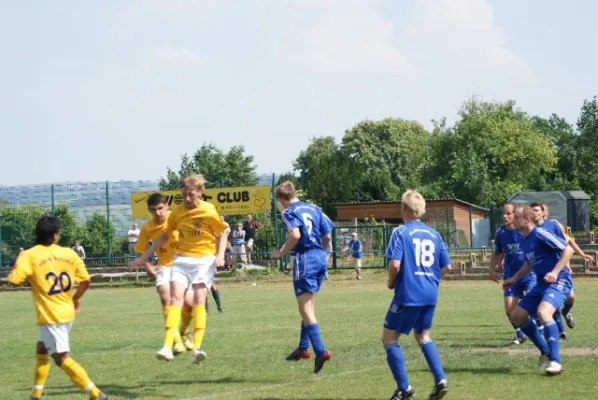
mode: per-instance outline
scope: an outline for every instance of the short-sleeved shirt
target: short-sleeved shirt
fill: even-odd
[[[348,246],[351,250],[352,257],[359,258],[363,257],[362,248],[362,242],[358,239],[354,240],[351,240],[348,244]]]
[[[281,218],[289,232],[295,228],[299,229],[301,235],[299,240],[289,254],[293,255],[306,252],[310,250],[318,249],[323,250],[322,245],[321,238],[330,233],[334,227],[332,221],[324,214],[320,208],[315,205],[301,201],[297,201],[290,204],[288,208],[282,213]]]
[[[567,242],[562,238],[547,230],[542,227],[534,227],[527,237],[523,240],[522,247],[526,262],[530,265],[537,276],[537,285],[548,285],[544,280],[544,276],[548,273],[552,271],[555,266],[560,259],[563,251],[567,246]],[[559,279],[571,276],[567,269],[563,268],[560,272],[558,277]]]
[[[244,244],[246,234],[244,230],[238,231],[240,230],[234,230],[232,234],[232,245],[235,246],[239,246]]]
[[[494,246],[493,250],[495,254],[500,254],[504,253],[504,261],[505,277],[510,277],[516,274],[517,272],[525,263],[524,254],[521,248],[521,243],[523,242],[524,238],[523,234],[515,229],[509,230],[503,225],[501,225],[495,234],[494,241]]]
[[[441,276],[441,268],[448,266],[451,262],[446,248],[439,233],[419,220],[415,220],[396,228],[393,232],[384,257],[393,260],[400,261],[400,268],[395,280],[393,302],[399,305],[410,306],[419,306],[436,305],[438,296],[438,288]]]
[[[72,296],[72,291],[75,284],[84,281],[89,281],[90,277],[83,261],[72,249],[55,245],[44,246],[38,245],[25,251],[18,257],[15,267],[8,276],[8,281],[15,285],[20,285],[29,279],[31,286],[37,321],[38,325],[67,323],[75,320],[75,311]]]
[[[141,254],[145,252],[150,245],[150,243],[163,235],[168,233],[168,221],[169,213],[166,219],[162,223],[158,223],[153,219],[145,223],[142,227],[140,232],[139,239],[135,247],[135,252]],[[156,251],[158,258],[159,265],[167,267],[172,266],[177,247],[178,239],[178,232],[175,231],[170,233],[167,241]]]
[[[222,235],[228,227],[221,219],[215,207],[211,204],[201,200],[197,207],[189,209],[183,204],[179,205],[173,210],[168,219],[168,234],[178,231],[178,240],[176,254],[179,255],[193,257],[200,257],[213,256],[216,252],[216,235]]]

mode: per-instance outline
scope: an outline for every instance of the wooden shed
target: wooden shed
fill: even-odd
[[[445,198],[441,199],[426,199],[426,213],[422,219],[434,226],[444,235],[443,230],[451,232],[462,231],[469,246],[474,242],[474,225],[477,220],[484,220],[489,210],[485,208],[454,198]],[[352,202],[335,204],[338,221],[356,220],[361,221],[366,219],[373,218],[379,221],[383,220],[387,223],[402,223],[400,201],[372,201],[370,202]]]

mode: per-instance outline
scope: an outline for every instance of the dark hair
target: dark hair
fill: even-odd
[[[44,245],[48,246],[54,243],[54,235],[59,233],[60,228],[60,224],[59,220],[55,217],[47,216],[42,216],[38,221],[36,225],[35,231],[36,235],[36,244],[40,245]]]
[[[156,206],[160,204],[166,204],[167,200],[165,196],[158,192],[151,194],[147,199],[147,205],[148,207],[152,206]]]
[[[543,211],[545,210],[543,204],[539,202],[531,202],[533,203],[529,204],[529,207],[533,208],[534,207],[540,207],[542,210]]]

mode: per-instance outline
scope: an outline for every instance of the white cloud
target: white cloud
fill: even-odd
[[[456,63],[470,72],[488,73],[523,82],[531,82],[533,78],[533,71],[527,62],[521,57],[508,48],[506,31],[501,26],[495,23],[493,8],[486,0],[415,0],[411,21],[403,29],[400,36],[407,41],[417,43],[418,49],[445,55],[444,59],[449,62]]]
[[[316,14],[323,16],[317,23],[306,30],[297,51],[288,54],[287,60],[295,64],[302,65],[319,72],[334,73],[382,73],[411,78],[416,74],[407,59],[393,43],[394,33],[394,27],[392,21],[381,16],[378,11],[377,1],[351,0],[342,3],[329,1],[315,2],[311,0],[295,1],[302,7],[315,9]]]
[[[184,47],[176,47],[166,44],[162,44],[154,49],[154,55],[158,61],[167,64],[177,66],[202,66],[206,64],[205,60],[198,54]]]

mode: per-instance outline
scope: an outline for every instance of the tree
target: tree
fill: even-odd
[[[106,256],[108,253],[108,243],[107,238],[109,237],[111,248],[117,250],[118,248],[118,240],[116,234],[116,228],[112,225],[110,226],[110,230],[108,234],[108,225],[106,217],[101,213],[95,212],[85,221],[84,228],[84,236],[82,240],[82,244],[85,249],[88,256]]]
[[[431,136],[419,122],[388,118],[381,121],[362,121],[351,129],[346,131],[342,141],[341,151],[356,167],[359,172],[360,181],[358,195],[361,200],[396,200],[402,191],[417,188],[421,186],[427,146]]]
[[[440,147],[445,154],[437,154],[438,160],[444,164],[446,168],[437,170],[445,172],[437,178],[442,180],[445,193],[484,206],[503,203],[510,194],[527,189],[531,182],[537,182],[541,173],[554,171],[556,164],[556,150],[549,139],[537,129],[528,115],[522,111],[515,108],[515,102],[493,103],[471,100],[464,104],[460,112],[460,118],[453,127],[443,132]]]
[[[204,144],[190,157],[185,153],[181,159],[181,164],[178,173],[167,167],[166,178],[162,178],[160,182],[160,190],[173,190],[177,189],[180,177],[196,173],[200,173],[207,179],[206,188],[221,187],[254,186],[258,181],[253,155],[245,155],[244,146],[233,146],[226,154],[212,143],[208,144]]]
[[[577,190],[580,188],[579,179],[579,168],[577,152],[577,141],[578,137],[575,133],[573,126],[568,123],[565,119],[560,117],[555,114],[553,114],[547,119],[536,116],[531,119],[534,127],[548,138],[551,144],[556,150],[556,155],[557,159],[556,168],[552,171],[543,171],[538,182],[533,185],[533,189],[539,191],[562,190]]]
[[[334,204],[352,199],[356,187],[357,167],[340,149],[334,138],[330,136],[326,137],[312,138],[308,147],[300,153],[294,164],[294,168],[299,172],[298,184],[307,199],[319,205],[331,218],[335,218],[335,211]]]
[[[54,214],[59,220],[61,225],[60,234],[60,240],[59,244],[66,247],[72,247],[75,240],[81,240],[83,235],[83,229],[74,213],[64,204],[60,204],[55,207]]]
[[[577,128],[579,135],[577,142],[577,146],[579,173],[579,178],[582,189],[592,196],[594,200],[598,200],[598,170],[598,100],[595,96],[591,101],[585,100],[582,107],[580,115],[577,122]]]

